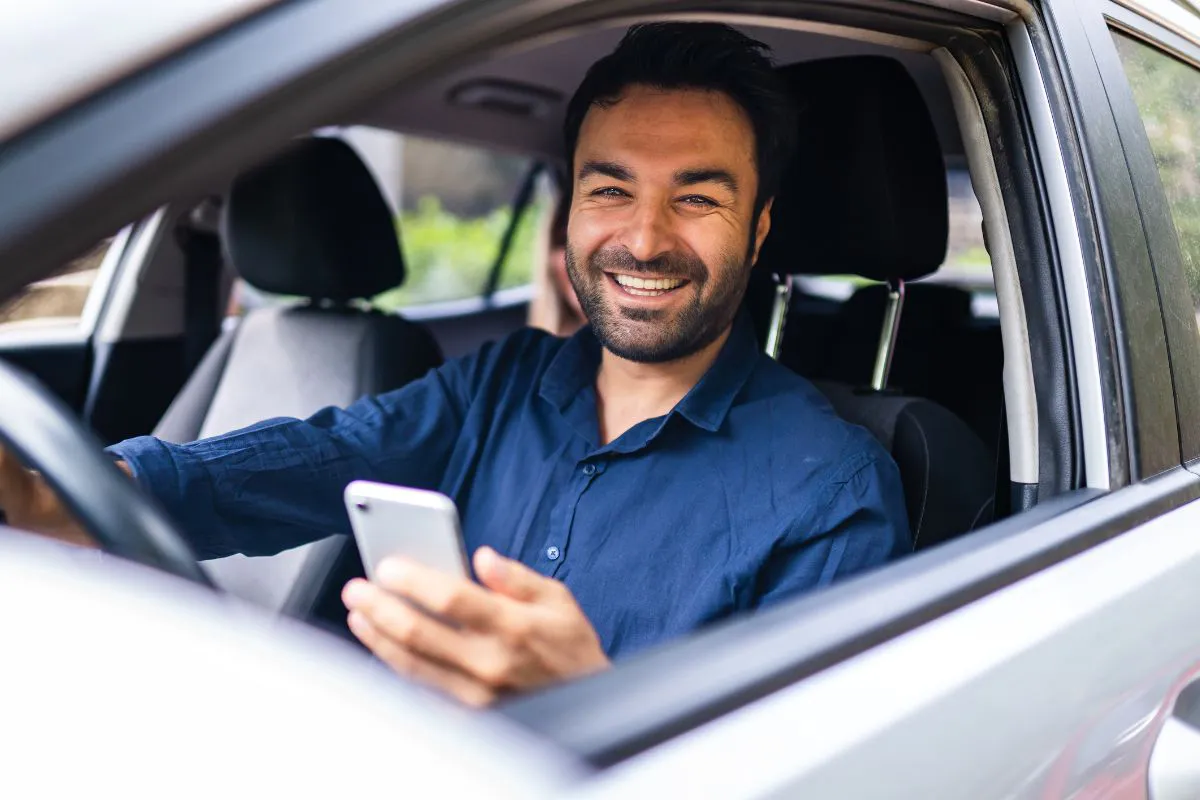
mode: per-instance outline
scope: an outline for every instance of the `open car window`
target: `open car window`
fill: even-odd
[[[33,283],[0,306],[0,336],[14,332],[30,332],[49,329],[58,331],[79,329],[84,323],[85,312],[89,299],[98,285],[105,259],[116,237],[108,237],[80,256],[70,261],[51,277]]]
[[[393,210],[406,270],[405,283],[370,299],[371,306],[387,312],[481,297],[487,289],[492,271],[497,270],[496,290],[528,286],[546,249],[542,236],[553,208],[550,194],[540,181],[509,235],[523,184],[538,164],[534,158],[462,143],[368,127],[359,126],[329,131],[350,143],[367,164]],[[237,289],[246,306],[289,298],[269,298],[242,283]]]

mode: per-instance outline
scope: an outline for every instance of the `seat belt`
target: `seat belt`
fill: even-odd
[[[182,226],[176,229],[177,240],[185,256],[184,323],[184,376],[190,375],[218,336],[221,322],[221,311],[219,307],[220,279],[223,262],[220,240],[217,234]]]

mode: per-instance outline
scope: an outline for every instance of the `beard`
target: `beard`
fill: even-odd
[[[749,276],[749,253],[723,253],[718,270],[711,270],[697,257],[671,253],[647,262],[638,261],[623,247],[609,247],[597,251],[581,262],[568,241],[566,249],[567,274],[596,337],[604,348],[626,360],[642,363],[663,363],[687,357],[710,345],[731,326],[740,306]],[[606,273],[621,273],[630,275],[651,274],[657,277],[683,279],[689,282],[674,291],[691,293],[691,297],[681,308],[655,309],[622,306],[612,299],[606,285],[610,280]]]

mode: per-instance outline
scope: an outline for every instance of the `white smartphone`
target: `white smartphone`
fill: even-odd
[[[403,556],[422,564],[458,577],[471,577],[456,507],[452,499],[440,493],[367,481],[353,481],[344,490],[345,504],[368,578],[374,580],[378,564],[389,556]]]

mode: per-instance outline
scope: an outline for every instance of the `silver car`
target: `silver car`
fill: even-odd
[[[717,0],[195,0],[66,2],[0,8],[0,439],[45,475],[107,550],[85,554],[7,529],[1,539],[0,796],[422,796],[771,798],[1200,798],[1200,9],[1193,0],[831,0],[823,3]],[[879,436],[900,465],[917,551],[900,561],[764,612],[726,621],[625,660],[606,673],[470,712],[386,672],[346,637],[336,590],[360,568],[353,546],[339,536],[273,557],[198,563],[169,518],[112,467],[100,446],[139,433],[194,440],[271,416],[304,414],[400,384],[439,362],[522,326],[549,286],[548,233],[564,180],[559,129],[565,103],[585,71],[636,20],[721,19],[770,44],[804,104],[801,159],[790,169],[747,303],[769,353],[822,387],[843,415]],[[297,276],[268,276],[231,243],[231,188],[301,135],[340,139],[357,155],[395,219],[408,276],[336,308],[309,301]],[[887,283],[871,284],[838,264],[863,246],[890,272]],[[887,231],[889,212],[916,209],[921,223]],[[351,203],[336,173],[320,202]]]

